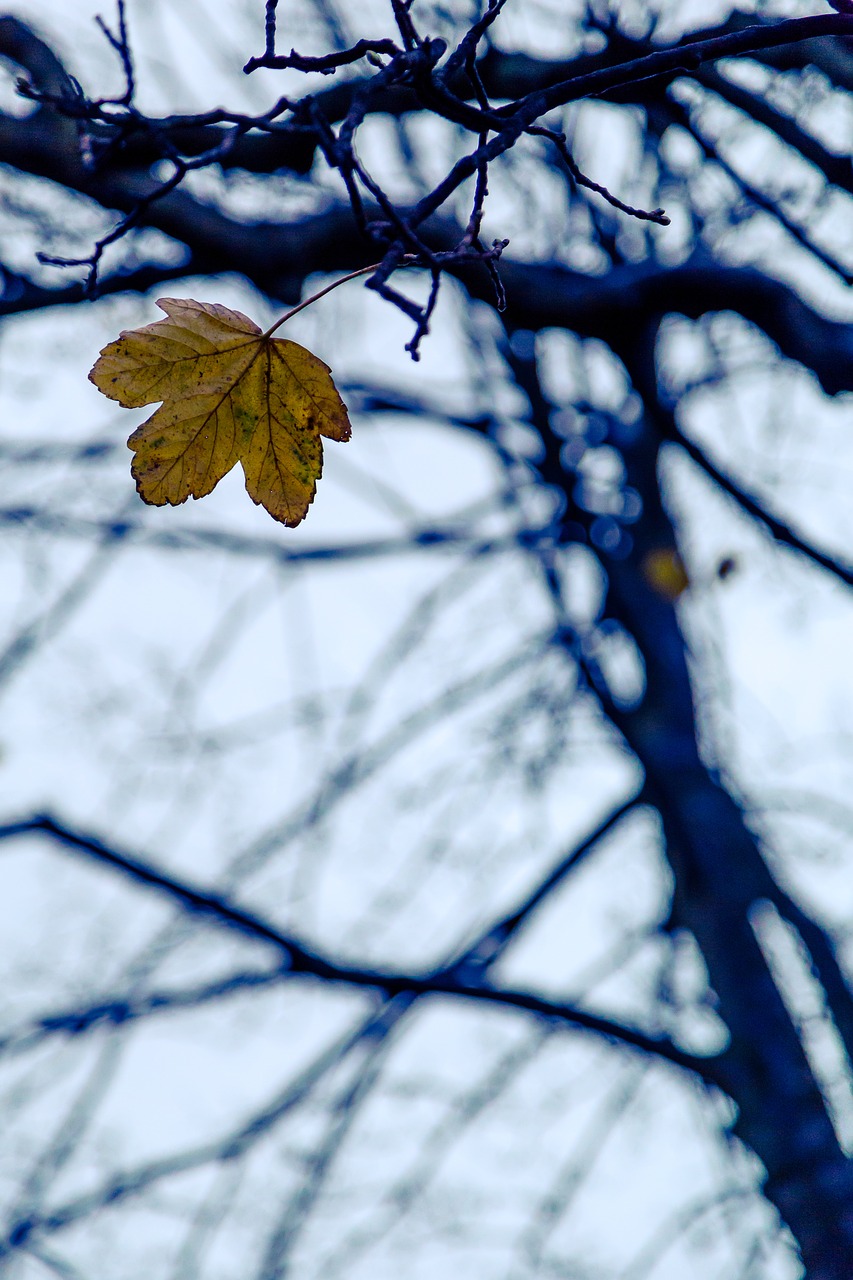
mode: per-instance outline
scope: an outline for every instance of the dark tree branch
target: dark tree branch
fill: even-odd
[[[132,56],[129,43],[125,9],[125,0],[117,0],[118,16],[118,35],[114,34],[102,18],[98,15],[95,20],[110,45],[118,55],[125,79],[125,90],[121,97],[114,100],[117,105],[130,106],[135,93],[135,76]]]
[[[0,842],[23,836],[45,836],[58,844],[112,868],[134,881],[163,894],[192,915],[234,931],[248,939],[271,945],[281,956],[288,973],[375,992],[387,999],[399,996],[449,996],[517,1009],[555,1020],[655,1056],[718,1084],[714,1060],[685,1053],[666,1038],[656,1037],[561,1002],[550,1001],[527,992],[504,989],[478,983],[472,985],[442,971],[424,976],[385,972],[342,965],[313,950],[256,913],[240,907],[224,895],[203,889],[157,869],[146,859],[117,850],[96,837],[77,832],[48,815],[41,815],[0,825]]]
[[[671,102],[667,106],[672,120],[687,130],[697,143],[706,159],[714,163],[735,185],[745,199],[768,214],[799,244],[816,260],[826,267],[846,285],[853,284],[853,273],[834,256],[815,243],[806,229],[787,216],[776,199],[766,194],[747,179],[730,163],[722,156],[718,145],[707,137],[686,108],[677,103]]]
[[[529,95],[500,110],[499,115],[513,116],[530,110],[531,104],[537,103],[537,116],[585,97],[602,95],[612,90],[674,74],[694,72],[705,63],[738,55],[762,53],[767,50],[833,35],[853,36],[853,15],[831,14],[786,20],[774,25],[760,25],[706,38],[695,38],[678,46],[564,80]]]
[[[674,531],[655,486],[648,484],[657,462],[653,349],[657,327],[652,321],[644,334],[626,342],[619,352],[646,404],[645,428],[624,452],[629,483],[641,486],[646,499],[642,517],[633,528],[632,554],[621,560],[606,556],[610,607],[637,642],[645,665],[646,693],[640,706],[610,715],[645,769],[649,790],[662,816],[668,858],[676,881],[673,922],[692,931],[703,954],[732,1041],[724,1056],[739,1111],[735,1129],[760,1157],[769,1171],[765,1191],[796,1234],[808,1272],[824,1280],[842,1280],[853,1264],[853,1223],[845,1209],[853,1195],[853,1165],[843,1152],[799,1036],[754,933],[751,911],[778,891],[740,808],[708,771],[700,755],[686,651],[672,597],[657,588],[644,569],[649,553],[662,545],[677,549]],[[818,1169],[827,1193],[818,1204],[805,1191]]]
[[[249,73],[260,67],[275,69],[293,69],[305,72],[319,72],[323,74],[331,74],[336,70],[366,57],[370,54],[386,56],[392,58],[398,57],[403,51],[390,39],[369,40],[361,39],[350,49],[322,56],[302,56],[292,49],[289,55],[277,55],[267,52],[258,57],[250,58],[244,68],[244,72]]]
[[[63,99],[72,99],[77,96],[77,90],[61,61],[49,46],[43,41],[23,22],[13,16],[0,17],[0,49],[4,55],[26,70],[37,90],[44,93],[56,95]]]
[[[223,978],[191,988],[154,990],[140,995],[117,994],[87,1005],[66,1008],[43,1014],[0,1036],[0,1055],[11,1056],[29,1052],[47,1039],[57,1037],[74,1037],[94,1032],[105,1027],[117,1027],[157,1015],[199,1007],[280,983],[287,974],[287,969],[260,968],[234,972]]]
[[[199,552],[220,551],[232,556],[267,559],[282,566],[316,563],[352,562],[419,553],[423,551],[457,549],[475,557],[485,557],[529,547],[541,539],[551,542],[552,529],[526,530],[493,538],[477,538],[469,530],[452,528],[425,528],[397,537],[340,544],[291,546],[276,540],[213,529],[164,529],[146,524],[142,519],[129,518],[110,521],[91,520],[43,508],[20,507],[0,509],[0,523],[10,529],[33,528],[60,538],[96,539],[108,543],[151,546],[171,551]]]
[[[394,11],[405,49],[382,43],[382,52],[394,52],[390,64],[379,71],[355,98],[338,136],[321,141],[326,159],[343,177],[354,212],[366,231],[355,181],[356,175],[384,210],[390,246],[381,266],[368,285],[417,321],[415,335],[408,348],[416,359],[418,344],[426,332],[437,292],[438,275],[427,308],[417,308],[388,283],[403,251],[430,258],[429,249],[417,235],[417,228],[446,204],[461,184],[479,169],[482,176],[487,165],[511,149],[520,136],[553,108],[614,88],[683,70],[695,70],[704,62],[790,42],[853,29],[853,19],[841,14],[753,27],[658,52],[556,84],[491,113],[481,105],[474,108],[447,90],[435,66],[446,50],[443,41],[419,39],[406,6],[395,0]],[[422,107],[478,133],[480,141],[475,153],[458,160],[444,179],[406,217],[401,217],[356,159],[352,144],[373,93],[409,77]],[[162,154],[173,162],[175,172],[166,180],[139,192],[115,229],[97,242],[91,255],[85,259],[49,258],[55,266],[89,265],[89,288],[95,287],[100,259],[105,249],[138,224],[153,204],[175,193],[190,170],[215,162],[217,153],[203,153],[192,161],[184,160],[161,131]],[[665,224],[663,212],[637,210],[582,174],[569,154],[564,138],[558,145],[576,181],[602,195],[624,213]],[[350,50],[321,59],[301,59],[293,52],[284,65],[310,70],[332,70],[379,48],[364,40]],[[60,116],[68,109],[74,117],[103,119],[105,100],[92,104],[76,95],[51,98],[52,110]],[[485,28],[476,23],[469,33],[470,48],[462,41],[463,59],[472,68],[473,49]],[[237,124],[220,146],[229,151],[245,127]],[[462,241],[454,252],[464,257],[475,251],[476,240]],[[126,34],[121,11],[121,38],[108,37],[126,54]],[[132,69],[129,65],[125,106],[131,115]],[[270,44],[269,23],[274,21],[274,11],[268,10],[267,44]],[[88,169],[98,167],[86,161],[85,147],[80,158]],[[132,112],[133,132],[140,126],[139,117]],[[115,122],[118,140],[123,135],[122,123]],[[280,62],[267,52],[262,58]]]
[[[647,405],[644,418],[620,444],[626,468],[625,483],[643,495],[643,508],[626,541],[598,551],[609,579],[605,615],[616,619],[637,644],[644,666],[645,692],[635,705],[621,705],[600,680],[590,680],[606,713],[642,765],[646,779],[645,795],[660,812],[675,889],[670,927],[690,929],[700,948],[731,1042],[720,1057],[739,1113],[734,1129],[763,1160],[769,1174],[765,1192],[794,1231],[810,1274],[825,1280],[844,1280],[853,1259],[853,1227],[844,1209],[853,1194],[853,1166],[842,1151],[823,1096],[753,928],[752,911],[763,902],[782,900],[794,916],[801,912],[777,886],[738,805],[706,767],[700,753],[686,649],[675,609],[676,595],[647,571],[651,556],[679,557],[675,531],[662,503],[656,476],[661,429],[658,421],[654,353],[657,323],[650,317],[644,335],[626,332],[617,351]],[[796,927],[812,938],[814,968],[825,975],[826,998],[845,1042],[852,1024],[853,1000],[827,937],[804,911]],[[553,408],[539,388],[534,361],[515,358],[531,408],[531,419],[545,442],[540,467],[544,484],[567,486],[559,448],[551,448]],[[818,1168],[822,1179],[819,1204],[806,1190]],[[558,621],[562,616],[559,582],[552,585]],[[569,633],[566,645],[575,661],[577,639]]]
[[[297,173],[308,173],[318,140],[311,125],[300,119],[299,124],[276,123],[276,118],[292,105],[284,98],[265,116],[253,117],[220,110],[153,120],[137,117],[121,117],[121,124],[126,133],[116,161],[126,165],[154,163],[162,154],[159,138],[165,133],[184,157],[219,150],[223,138],[218,123],[240,123],[268,134],[244,136],[217,161],[218,165],[262,173],[288,168]],[[487,94],[498,99],[533,95],[556,84],[611,70],[620,62],[658,51],[610,29],[607,48],[601,53],[582,55],[570,61],[550,62],[489,47],[476,66]],[[694,77],[746,111],[819,166],[832,182],[849,190],[850,166],[847,157],[834,155],[768,103],[723,77],[715,68],[705,66],[694,72]],[[50,50],[16,19],[4,19],[0,31],[0,49],[30,70],[38,90],[64,101],[66,111],[78,111],[80,100],[63,68]],[[312,96],[312,109],[331,125],[348,117],[354,98],[370,87],[367,111],[397,114],[418,109],[418,99],[412,86],[396,84],[378,90],[373,77],[353,79]],[[811,61],[823,67],[827,50],[843,51],[843,38],[825,37],[793,45],[754,51],[753,56],[775,67],[802,66]],[[452,87],[454,99],[464,99],[473,92],[455,52],[441,70],[441,80]],[[731,34],[740,34],[756,15],[735,15],[720,27],[686,38],[685,43],[712,41]],[[43,63],[54,71],[53,76],[38,76],[35,70]],[[623,96],[629,101],[638,95],[628,85]],[[104,114],[104,123],[117,124],[117,117]],[[459,50],[468,47],[464,38]],[[640,98],[648,91],[641,87]]]
[[[678,428],[673,415],[661,406],[658,420],[663,425],[666,438],[678,444],[709,478],[734,500],[742,510],[767,530],[776,542],[800,553],[813,563],[826,570],[847,586],[853,586],[853,566],[815,547],[795,532],[791,527],[768,510],[766,502],[758,498],[714,464],[704,451]]]
[[[492,925],[474,942],[467,947],[464,955],[447,967],[448,974],[452,975],[458,972],[467,977],[471,970],[493,965],[523,930],[539,907],[576,867],[580,865],[621,822],[627,815],[633,812],[643,803],[644,794],[642,790],[614,810],[582,840],[575,844],[523,901],[499,921]]]
[[[853,165],[848,155],[832,151],[817,138],[803,129],[794,119],[784,114],[763,96],[749,91],[722,74],[716,67],[701,68],[695,77],[698,82],[743,113],[745,117],[764,127],[773,135],[789,146],[822,173],[830,184],[853,194]]]
[[[649,211],[628,205],[615,196],[604,186],[593,181],[582,173],[568,149],[565,135],[556,131],[533,125],[527,132],[532,135],[545,137],[553,143],[573,180],[577,185],[601,195],[611,206],[641,221],[649,221],[661,226],[669,226],[671,220],[661,208]]]

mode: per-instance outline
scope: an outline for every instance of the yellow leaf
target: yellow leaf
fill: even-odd
[[[326,365],[304,347],[285,339],[268,337],[247,316],[217,304],[165,298],[157,302],[168,318],[125,333],[104,348],[88,377],[104,394],[128,408],[163,402],[150,418],[133,432],[127,444],[134,452],[132,471],[140,495],[147,504],[176,505],[206,495],[240,460],[249,496],[277,520],[294,527],[305,517],[322,471],[322,436],[342,442],[351,438],[349,418]]]
[[[659,595],[668,601],[673,602],[689,587],[690,581],[684,564],[676,549],[660,547],[649,551],[642,560],[641,570],[649,586]]]

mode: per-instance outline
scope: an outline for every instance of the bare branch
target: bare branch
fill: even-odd
[[[266,52],[262,56],[250,58],[243,69],[247,74],[260,67],[276,69],[293,69],[305,72],[318,72],[327,75],[342,67],[353,63],[371,55],[382,55],[393,58],[400,56],[403,51],[390,39],[371,40],[362,38],[352,48],[339,52],[321,56],[303,56],[292,49],[289,55],[277,55]]]
[[[778,543],[800,553],[813,563],[826,570],[847,586],[853,586],[853,566],[821,550],[800,536],[793,528],[771,512],[767,506],[766,501],[757,497],[715,464],[700,447],[677,427],[674,416],[662,410],[662,419],[666,424],[666,436],[679,446],[701,469],[710,478],[740,506],[742,510],[762,525]]]
[[[315,951],[254,912],[242,908],[220,893],[205,890],[161,871],[146,859],[117,850],[94,836],[76,832],[47,814],[0,825],[0,842],[23,836],[41,835],[108,866],[143,885],[166,895],[190,913],[273,947],[280,953],[288,972],[376,992],[386,999],[402,996],[448,996],[522,1010],[584,1030],[657,1057],[716,1082],[718,1078],[714,1062],[682,1051],[667,1039],[650,1036],[638,1030],[560,1002],[543,999],[531,993],[500,988],[478,983],[473,986],[443,972],[420,976],[385,972],[340,964]]]

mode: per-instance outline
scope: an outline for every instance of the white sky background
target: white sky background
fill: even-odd
[[[475,537],[501,536],[519,526],[519,513],[500,506],[503,478],[487,447],[432,418],[355,418],[352,443],[326,446],[325,473],[305,526],[285,531],[247,499],[237,470],[207,499],[175,509],[143,509],[132,488],[124,439],[140,417],[112,407],[85,379],[98,350],[121,330],[157,318],[151,297],[5,320],[0,335],[0,505],[37,510],[68,522],[62,535],[6,524],[0,555],[0,653],[24,633],[34,640],[0,688],[0,816],[48,809],[203,885],[215,886],[238,855],[258,859],[241,899],[343,960],[416,969],[440,961],[508,905],[639,781],[551,656],[537,649],[550,623],[548,602],[520,552],[472,560],[453,549],[294,570],[262,550],[402,536],[414,528],[448,527],[473,509]],[[800,1269],[754,1188],[750,1160],[723,1148],[720,1105],[668,1070],[519,1016],[432,1003],[402,1023],[294,1247],[292,1276],[416,1280],[443,1274],[511,1280],[550,1274],[606,1280],[794,1280]],[[853,773],[850,596],[823,573],[772,547],[675,454],[666,473],[694,584],[683,601],[709,755],[747,804],[781,878],[842,934],[853,917],[849,846]],[[227,1135],[365,1015],[361,997],[290,982],[202,1008],[0,1059],[0,1193],[12,1214],[22,1179],[73,1121],[88,1088],[97,1099],[71,1150],[42,1190],[44,1206],[72,1202],[119,1170]],[[0,875],[1,1015],[5,1027],[128,989],[174,989],[275,962],[263,949],[198,926],[172,947],[172,909],[97,869],[32,840],[5,847]],[[12,1280],[57,1273],[95,1278],[261,1276],[258,1248],[303,1185],[359,1057],[342,1065],[241,1164],[201,1167],[48,1239],[46,1259],[22,1255]],[[827,401],[800,369],[777,366],[767,344],[725,316],[698,327],[672,322],[666,366],[675,386],[702,377],[713,349],[731,372],[721,389],[691,394],[686,421],[711,453],[823,546],[852,556],[850,400]],[[636,814],[539,914],[502,964],[500,978],[647,1026],[668,952],[648,931],[666,916],[668,884],[650,815]],[[445,413],[499,407],[509,446],[524,451],[523,406],[498,384],[499,358],[472,380],[469,342],[448,285],[418,366],[403,351],[409,324],[353,283],[292,321],[288,333],[331,364],[338,382],[403,387]],[[262,46],[262,3],[129,2],[143,109],[263,108],[290,85],[266,73],[246,79],[239,67]],[[88,89],[115,71],[88,8],[38,0],[13,7],[49,36]],[[672,1031],[687,1048],[713,1048],[721,1028],[704,1004],[701,966],[683,938],[673,961]],[[631,126],[603,107],[576,120],[582,163],[604,182],[633,181]],[[496,186],[492,217],[520,253],[573,252],[560,221]],[[555,389],[581,366],[619,405],[619,382],[598,348],[551,334],[542,344]],[[0,192],[58,218],[50,250],[81,246],[99,229],[31,184],[0,175]],[[160,290],[238,307],[263,324],[277,313],[240,280],[189,281]],[[164,549],[155,539],[171,532],[236,534],[252,542],[253,554]],[[751,229],[728,249],[803,276],[796,253]],[[16,460],[23,450],[115,441],[116,450],[88,461]],[[537,6],[508,6],[506,31],[533,49],[543,22]],[[231,208],[297,195],[205,179]],[[400,749],[358,789],[340,787],[342,761],[381,760],[383,742]],[[848,298],[815,268],[804,283],[830,314],[852,316]],[[314,52],[325,44],[283,1],[287,43]],[[92,523],[131,519],[141,533],[101,551]],[[596,595],[577,558],[567,557],[566,575],[581,612]],[[842,1081],[837,1091],[840,1131],[850,1140],[852,1110]],[[555,724],[530,688],[556,690],[561,702]],[[324,797],[329,811],[306,833],[296,820]],[[380,124],[365,133],[364,155],[391,145]],[[37,245],[20,236],[7,250],[23,268]],[[836,215],[825,234],[844,253],[844,219]],[[424,708],[451,702],[451,717],[424,724]],[[714,568],[730,554],[738,570],[721,583]],[[547,518],[532,494],[523,520]],[[258,853],[270,833],[278,833],[274,858]],[[678,256],[678,217],[667,252]],[[485,350],[495,335],[481,316]]]

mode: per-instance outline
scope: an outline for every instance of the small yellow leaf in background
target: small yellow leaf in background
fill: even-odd
[[[647,553],[642,561],[641,570],[649,586],[659,595],[669,601],[673,602],[689,587],[690,583],[685,566],[678,553],[674,548],[657,548]]]
[[[295,527],[305,516],[322,470],[322,436],[341,442],[351,438],[348,415],[326,365],[305,348],[289,340],[268,337],[247,316],[217,304],[166,298],[157,301],[168,318],[128,332],[104,348],[89,376],[98,389],[127,408],[162,402],[158,410],[129,437],[128,445],[134,452],[132,471],[140,495],[147,504],[176,505],[206,495],[240,460],[249,496],[279,522]]]

